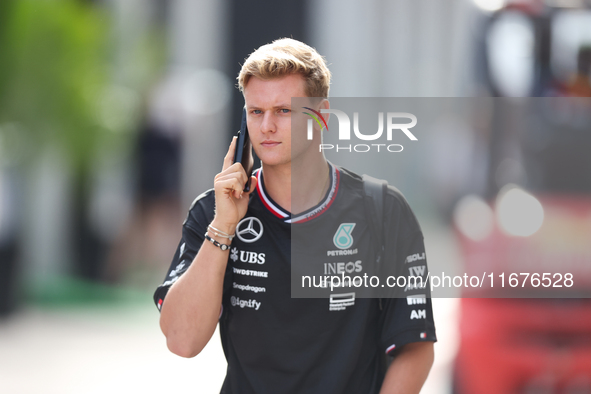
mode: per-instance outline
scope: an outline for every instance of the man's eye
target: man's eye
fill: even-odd
[[[292,111],[289,109],[280,109],[280,112],[283,113],[289,113]]]
[[[261,110],[252,110],[251,113],[254,114],[260,114],[261,112]]]

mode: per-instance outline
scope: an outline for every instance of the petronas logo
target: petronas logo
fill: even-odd
[[[351,234],[356,224],[357,223],[342,223],[337,230],[333,238],[333,241],[336,247],[342,249],[346,249],[352,246],[353,242],[353,238]]]

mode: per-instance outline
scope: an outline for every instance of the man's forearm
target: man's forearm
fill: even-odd
[[[215,330],[219,317],[222,299],[224,277],[229,251],[225,251],[205,241],[190,267],[170,288],[162,306],[160,320],[161,329],[167,339],[167,345],[170,351],[182,357],[194,357],[204,348]]]
[[[205,240],[188,270],[170,287],[161,309],[160,326],[167,339],[167,346],[173,353],[185,357],[194,357],[203,349],[213,334],[218,321],[222,301],[224,277],[229,254],[228,250],[224,250]],[[250,178],[251,188],[249,193],[243,192],[245,184],[249,179],[240,163],[232,163],[236,144],[236,137],[234,137],[225,157],[222,171],[216,175],[214,181],[215,203],[215,216],[210,226],[214,231],[208,235],[219,242],[228,244],[231,239],[230,234],[235,234],[236,226],[248,209],[249,195],[256,188],[257,180],[254,176]]]
[[[393,360],[387,372],[381,389],[380,394],[418,394],[420,391],[428,375],[434,359],[433,342],[416,342],[403,346]]]

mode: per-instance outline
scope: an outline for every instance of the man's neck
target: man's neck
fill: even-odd
[[[325,158],[319,155],[316,160],[309,160],[299,163],[294,163],[278,166],[263,166],[264,182],[266,191],[273,200],[280,206],[293,214],[297,214],[305,211],[317,205],[323,198],[330,184],[329,177],[328,164]]]

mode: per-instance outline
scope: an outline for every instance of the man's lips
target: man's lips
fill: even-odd
[[[279,145],[280,143],[279,141],[265,140],[266,141],[262,141],[261,144],[264,147],[273,147]]]

